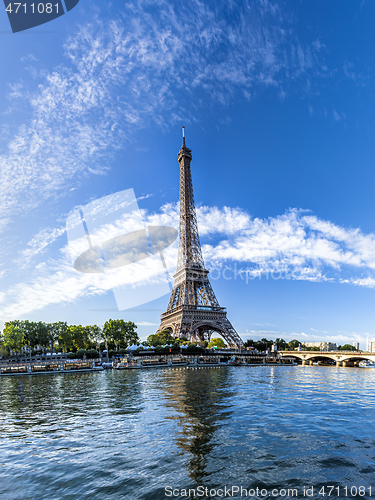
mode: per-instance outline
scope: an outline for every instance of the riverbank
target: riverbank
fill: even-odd
[[[66,360],[63,362],[41,362],[19,363],[13,363],[5,365],[0,365],[0,376],[30,375],[41,374],[52,374],[67,373],[87,371],[98,371],[103,370],[100,360],[81,361],[73,360]]]
[[[38,361],[25,363],[21,362],[17,363],[0,363],[0,376],[6,376],[42,374],[56,374],[89,371],[99,371],[105,369],[146,369],[162,367],[171,368],[180,366],[191,367],[216,366],[262,366],[266,365],[279,366],[293,365],[294,361],[278,358],[267,358],[263,356],[237,356],[207,355],[203,356],[197,355],[178,355],[158,356],[155,355],[151,356],[132,356],[126,357],[119,361],[106,362],[102,359],[88,360]]]

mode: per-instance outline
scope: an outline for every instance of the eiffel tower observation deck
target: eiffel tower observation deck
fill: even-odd
[[[166,312],[161,315],[161,324],[157,331],[169,330],[174,337],[185,337],[191,341],[199,341],[210,340],[212,333],[218,332],[231,347],[241,347],[243,342],[227,318],[226,309],[220,306],[210,283],[208,276],[209,271],[205,267],[200,244],[194,198],[190,164],[192,159],[191,150],[186,147],[184,130],[183,126],[183,144],[178,154],[178,161],[180,165],[180,202],[179,225],[179,241],[177,269],[174,275],[174,284]]]

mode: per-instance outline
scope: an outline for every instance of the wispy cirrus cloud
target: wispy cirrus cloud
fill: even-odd
[[[264,0],[256,2],[216,2],[210,5],[199,0],[184,2],[140,0],[126,4],[116,19],[99,20],[94,18],[68,38],[63,48],[65,61],[52,69],[40,71],[42,63],[31,53],[24,62],[33,66],[36,76],[34,89],[19,82],[11,82],[9,97],[12,102],[22,102],[24,122],[16,129],[9,127],[7,144],[0,153],[0,230],[14,217],[32,209],[71,186],[73,179],[106,172],[115,151],[132,139],[134,130],[152,122],[163,129],[178,122],[199,120],[200,109],[205,109],[215,103],[227,106],[236,94],[249,98],[265,88],[274,87],[285,95],[288,91],[288,85],[306,77],[313,78],[327,72],[323,59],[324,45],[315,39],[304,47],[289,25],[286,30],[283,9],[276,3]]]
[[[44,228],[37,233],[27,244],[26,248],[20,252],[19,264],[25,265],[39,254],[43,253],[55,240],[65,233],[66,229],[65,225],[60,227]]]
[[[340,278],[340,283],[344,283],[351,284],[367,288],[375,288],[375,277],[373,276],[369,276],[360,278],[354,277],[346,278]]]

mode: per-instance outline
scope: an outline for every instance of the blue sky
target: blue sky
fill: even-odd
[[[186,127],[187,144],[193,153],[192,172],[204,258],[218,299],[228,310],[228,316],[242,338],[278,337],[344,343],[375,338],[375,265],[374,72],[373,51],[375,35],[372,24],[375,7],[372,2],[324,1],[307,2],[231,1],[81,1],[71,12],[48,24],[12,35],[4,8],[0,13],[0,126],[1,254],[0,277],[0,320],[23,319],[89,324],[119,317],[138,323],[141,338],[155,331],[168,302],[168,294],[134,309],[119,311],[110,284],[74,270],[69,254],[65,220],[79,207],[122,190],[134,189],[145,222],[176,225],[179,175],[177,153],[181,145],[181,125]]]

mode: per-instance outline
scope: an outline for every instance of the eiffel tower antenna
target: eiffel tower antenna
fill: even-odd
[[[219,333],[230,346],[242,347],[243,342],[227,318],[225,308],[220,306],[208,278],[209,271],[205,268],[199,237],[194,198],[190,164],[192,159],[191,150],[185,145],[185,127],[182,127],[183,137],[183,144],[178,154],[178,161],[180,165],[180,202],[179,225],[179,243],[177,268],[174,276],[174,284],[166,312],[161,315],[161,323],[158,331],[169,330],[174,337],[185,337],[191,341],[209,341],[213,332]]]

